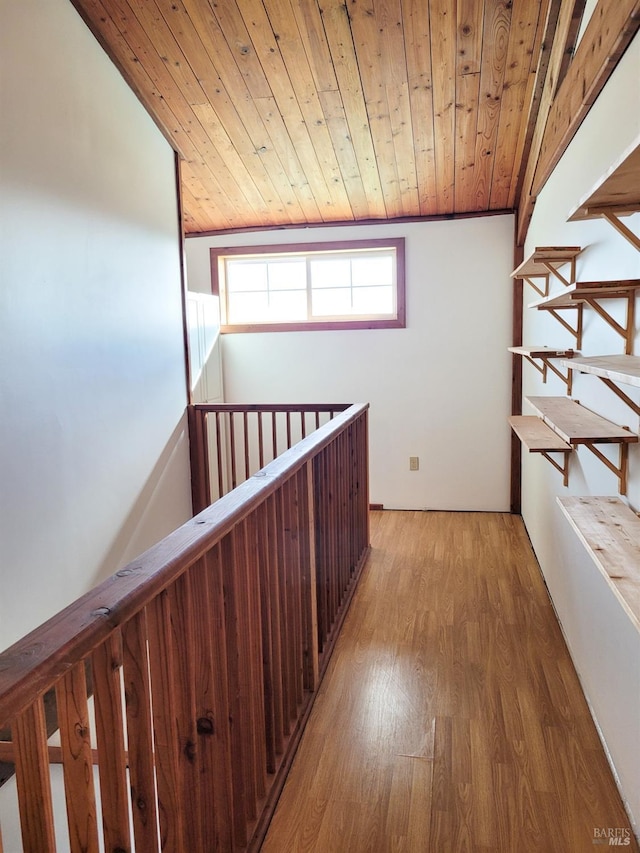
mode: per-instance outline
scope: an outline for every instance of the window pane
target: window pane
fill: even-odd
[[[328,316],[349,315],[352,313],[351,300],[351,288],[327,288],[312,292],[312,312],[313,316]]]
[[[306,262],[296,258],[269,262],[268,269],[270,290],[299,289],[306,290]]]
[[[268,296],[266,292],[264,293],[243,293],[229,294],[228,299],[228,322],[231,323],[241,324],[261,322],[265,314],[268,310]]]
[[[270,300],[268,316],[267,320],[271,322],[299,322],[307,320],[307,298],[306,291],[278,291],[270,293]]]
[[[352,272],[354,287],[378,285],[391,285],[393,281],[393,265],[392,258],[388,256],[384,257],[354,258]]]
[[[383,314],[387,315],[395,313],[395,309],[393,297],[393,290],[391,286],[384,287],[364,287],[354,288],[353,293],[353,307],[354,313],[361,315],[374,315]]]
[[[266,291],[267,287],[267,267],[266,263],[259,261],[248,260],[240,261],[228,262],[226,266],[226,284],[228,292]]]
[[[312,289],[329,287],[350,287],[351,265],[350,258],[342,259],[328,258],[324,259],[313,260],[310,265],[311,271],[311,285]]]

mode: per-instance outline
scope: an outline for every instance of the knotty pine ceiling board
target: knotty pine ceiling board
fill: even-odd
[[[188,233],[487,212],[513,207],[526,144],[548,0],[216,0],[72,0],[180,157],[184,222]]]

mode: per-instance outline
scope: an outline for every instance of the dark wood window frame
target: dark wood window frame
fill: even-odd
[[[222,323],[221,333],[242,333],[265,332],[373,329],[406,328],[405,271],[405,238],[379,239],[266,245],[248,245],[233,247],[215,247],[210,250],[212,292],[224,300],[223,284],[220,279],[219,266],[222,258],[234,255],[314,254],[326,252],[391,248],[395,249],[396,267],[396,314],[395,318],[375,319],[354,319],[348,318],[300,322],[229,324]]]

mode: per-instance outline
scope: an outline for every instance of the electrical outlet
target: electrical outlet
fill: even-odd
[[[411,471],[415,471],[419,470],[419,457],[415,456],[411,456],[410,458],[409,456],[409,470]]]

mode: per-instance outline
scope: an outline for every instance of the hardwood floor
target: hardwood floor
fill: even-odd
[[[513,853],[584,853],[594,850],[597,829],[631,830],[520,518],[501,513],[373,512],[371,553],[262,849],[262,853],[446,853],[457,851]],[[638,850],[632,835],[627,850]]]

